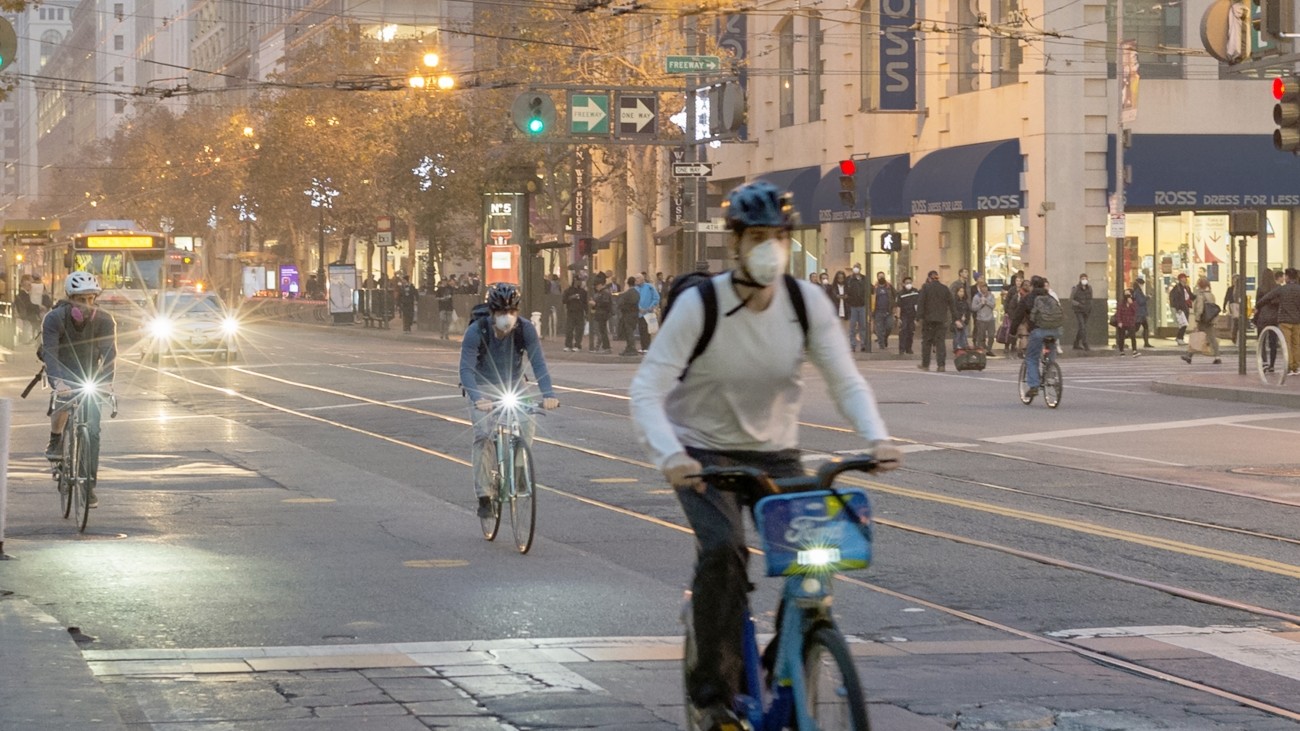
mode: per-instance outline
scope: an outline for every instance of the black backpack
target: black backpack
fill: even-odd
[[[703,303],[704,311],[704,325],[699,338],[678,380],[684,379],[691,364],[705,352],[716,330],[718,319],[718,299],[716,290],[712,283],[713,274],[705,272],[692,272],[678,276],[674,279],[666,297],[663,312],[663,319],[666,320],[673,305],[682,293],[690,289],[698,289]],[[806,340],[809,329],[809,322],[805,302],[797,280],[792,275],[786,274],[784,278],[785,285],[798,319],[802,331]]]
[[[1211,325],[1221,312],[1220,306],[1212,302],[1208,302],[1204,304],[1199,323],[1203,325]]]

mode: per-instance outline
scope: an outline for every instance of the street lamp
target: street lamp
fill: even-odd
[[[455,78],[449,74],[440,74],[435,76],[433,70],[440,64],[440,58],[436,52],[425,52],[422,57],[423,70],[415,70],[408,78],[409,86],[416,89],[422,89],[433,86],[442,91],[447,91],[455,88]]]

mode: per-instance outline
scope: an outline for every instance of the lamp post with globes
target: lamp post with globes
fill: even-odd
[[[412,72],[408,79],[409,86],[414,89],[430,89],[435,88],[442,91],[449,91],[455,88],[455,78],[449,74],[435,72],[441,60],[437,53],[430,51],[424,53],[421,62],[423,67]]]

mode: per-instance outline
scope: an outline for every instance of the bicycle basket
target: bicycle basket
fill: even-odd
[[[755,505],[755,518],[766,559],[768,577],[812,573],[826,573],[866,568],[871,560],[870,502],[865,491],[856,487],[838,491],[854,514],[847,513],[842,502],[829,491],[814,491],[767,496]]]

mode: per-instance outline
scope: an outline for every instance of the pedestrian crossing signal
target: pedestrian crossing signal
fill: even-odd
[[[889,253],[897,252],[901,250],[901,233],[894,231],[884,231],[881,235],[881,251]]]

